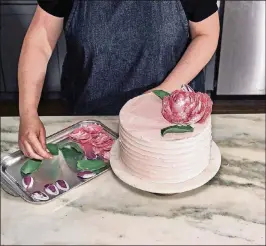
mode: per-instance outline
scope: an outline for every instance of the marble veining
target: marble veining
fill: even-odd
[[[222,155],[222,165],[220,171],[209,183],[195,190],[181,194],[169,196],[159,196],[137,190],[125,184],[116,178],[111,171],[104,174],[94,180],[48,204],[40,206],[28,204],[19,198],[13,197],[1,190],[1,244],[62,244],[66,245],[81,244],[106,244],[118,244],[182,245],[265,245],[265,114],[255,114],[253,115],[213,115],[213,138],[220,148]],[[118,130],[118,117],[42,117],[48,135],[81,120],[93,119],[100,120],[114,131]],[[18,124],[18,118],[3,118],[1,120],[1,156],[17,150]]]

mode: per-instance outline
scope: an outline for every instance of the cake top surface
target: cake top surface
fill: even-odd
[[[161,129],[168,127],[175,124],[169,123],[162,115],[162,100],[152,93],[148,93],[134,98],[128,101],[121,110],[119,115],[120,121],[120,125],[126,132],[134,137],[149,141],[170,141],[183,139],[190,138],[197,135],[203,131],[211,122],[211,116],[205,122],[201,124],[197,123],[193,125],[194,129],[194,132],[178,133],[169,133],[162,137],[161,134]]]

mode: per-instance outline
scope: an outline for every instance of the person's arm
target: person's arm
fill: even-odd
[[[46,12],[38,6],[29,28],[24,39],[20,56],[18,68],[19,103],[20,123],[20,128],[19,145],[24,154],[30,157],[38,159],[49,158],[50,156],[46,150],[45,141],[45,131],[39,119],[37,110],[45,77],[47,65],[62,30],[63,24],[63,18],[59,18],[51,15]]]
[[[180,88],[182,84],[188,84],[192,79],[196,77],[198,73],[202,70],[209,61],[213,55],[217,47],[219,36],[220,29],[218,11],[202,21],[198,22],[194,22],[190,21],[189,23],[192,40],[186,51],[181,59],[176,66],[160,86],[154,89],[161,89],[170,92]]]
[[[42,10],[38,5],[34,16],[25,37],[22,48],[19,61],[18,72],[19,98],[19,106],[20,116],[24,116],[26,114],[37,114],[37,110],[43,85],[46,72],[47,65],[60,34],[62,30],[63,20],[62,18],[55,17]]]

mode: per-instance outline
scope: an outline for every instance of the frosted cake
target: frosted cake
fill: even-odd
[[[186,181],[200,174],[210,163],[212,138],[211,125],[211,116],[212,102],[208,95],[191,91],[186,91],[183,89],[175,92],[170,95],[162,91],[155,91],[158,93],[151,93],[139,96],[129,101],[122,109],[119,116],[120,121],[119,134],[120,156],[121,160],[131,173],[133,175],[150,182],[165,183],[177,183]]]

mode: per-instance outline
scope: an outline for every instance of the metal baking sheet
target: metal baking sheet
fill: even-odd
[[[59,159],[59,164],[60,168],[57,177],[43,177],[41,173],[36,172],[31,175],[34,177],[34,184],[32,188],[27,191],[23,188],[22,183],[22,177],[20,171],[22,166],[28,158],[25,157],[21,151],[17,151],[13,153],[3,157],[1,160],[1,187],[9,194],[13,196],[19,196],[29,203],[38,204],[43,204],[51,201],[59,197],[65,193],[69,192],[83,184],[88,182],[107,171],[110,170],[110,166],[98,174],[89,179],[83,180],[77,177],[77,173],[70,169],[66,163],[63,158],[57,157],[61,159]],[[94,121],[86,120],[88,121],[81,121],[52,135],[47,138],[47,143],[62,143],[69,142],[68,135],[70,133],[74,130],[80,127],[92,124],[96,124],[102,126],[105,131],[114,139],[118,139],[118,135],[106,126],[99,121],[92,120]],[[36,201],[32,199],[30,195],[35,191],[44,191],[44,185],[48,183],[52,183],[60,179],[66,180],[69,185],[70,189],[64,193],[60,192],[60,194],[56,196],[51,196],[47,194],[50,199],[46,201]],[[54,160],[44,160],[44,162],[50,162]]]

